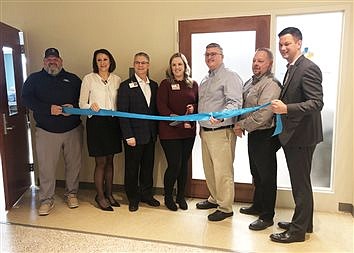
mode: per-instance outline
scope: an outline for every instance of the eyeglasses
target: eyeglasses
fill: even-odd
[[[149,64],[149,62],[143,61],[142,62],[138,61],[134,61],[135,66],[136,65],[141,65],[139,64],[144,65]]]
[[[205,53],[204,55],[207,59],[210,55],[210,57],[215,57],[217,55],[223,55],[220,53],[213,52],[211,53]]]

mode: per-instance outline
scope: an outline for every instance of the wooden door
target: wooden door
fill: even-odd
[[[263,15],[261,16],[238,17],[228,18],[215,18],[209,19],[187,20],[179,21],[179,51],[186,55],[188,60],[192,65],[192,54],[191,50],[192,46],[192,34],[201,33],[231,32],[244,31],[256,31],[256,36],[255,43],[249,46],[254,48],[254,50],[260,47],[269,47],[270,43],[270,15]],[[195,179],[192,178],[192,167],[190,162],[186,191],[186,195],[192,197],[205,198],[209,197],[209,193],[205,180]],[[252,184],[242,183],[235,182],[235,201],[248,202],[252,202],[254,188]],[[192,70],[193,72],[193,66],[191,66]]]
[[[21,54],[21,49],[19,37],[19,30],[0,22],[0,114],[0,156],[3,175],[6,210],[10,209],[22,195],[30,187],[30,177],[29,158],[27,130],[27,121],[26,110],[22,105],[20,100],[23,81]]]

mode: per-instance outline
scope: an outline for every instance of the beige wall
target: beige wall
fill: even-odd
[[[339,92],[337,121],[336,125],[333,187],[333,193],[315,193],[315,207],[319,210],[336,211],[338,203],[354,203],[353,188],[354,175],[353,170],[353,98],[353,5],[352,1],[342,1],[324,2],[319,0],[306,2],[289,0],[281,2],[245,2],[201,1],[195,0],[188,3],[181,1],[167,2],[131,1],[110,3],[88,2],[74,3],[51,1],[36,3],[29,3],[13,1],[0,2],[0,20],[25,32],[26,41],[26,51],[28,58],[28,73],[39,70],[42,66],[43,51],[48,47],[58,47],[64,60],[64,68],[82,77],[87,73],[91,72],[91,59],[93,51],[98,48],[107,48],[114,54],[118,66],[116,72],[124,81],[128,76],[128,69],[131,65],[133,55],[138,51],[145,51],[151,55],[151,78],[159,82],[163,79],[166,66],[170,55],[177,50],[177,20],[184,19],[271,14],[273,23],[275,15],[283,15],[304,12],[310,12],[340,10],[344,9],[346,14],[345,21],[341,85]],[[162,187],[165,160],[161,147],[157,145],[155,177],[157,186]],[[94,164],[92,158],[88,157],[85,145],[84,167],[81,174],[81,181],[92,182]],[[292,206],[291,192],[279,190],[278,206]],[[122,183],[123,158],[121,154],[115,159],[116,169],[115,183]],[[272,28],[273,41],[272,46],[275,42],[274,22]],[[64,171],[58,171],[59,178],[64,178]]]

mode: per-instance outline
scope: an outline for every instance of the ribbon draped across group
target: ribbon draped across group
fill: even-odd
[[[212,117],[219,119],[229,118],[238,116],[255,111],[270,105],[270,102],[265,104],[258,106],[248,108],[236,109],[225,110],[220,112],[214,112],[193,114],[178,116],[164,116],[141,114],[124,112],[101,109],[97,112],[90,109],[83,109],[68,107],[63,107],[63,112],[67,114],[82,115],[109,116],[113,116],[126,118],[143,119],[148,120],[171,121],[208,121]],[[276,114],[276,128],[273,134],[273,136],[281,133],[282,129],[282,123],[280,117],[280,115]]]

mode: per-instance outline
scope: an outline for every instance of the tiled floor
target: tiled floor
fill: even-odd
[[[257,218],[241,214],[237,211],[243,204],[235,203],[233,217],[220,222],[207,222],[207,215],[212,211],[208,210],[196,210],[195,205],[198,199],[188,199],[189,209],[184,211],[171,212],[162,205],[156,209],[141,203],[138,212],[130,213],[121,193],[114,194],[122,205],[113,212],[104,212],[96,207],[93,200],[94,192],[89,190],[81,190],[79,195],[80,207],[75,209],[68,209],[63,200],[63,189],[57,189],[56,206],[52,213],[47,216],[37,216],[37,203],[35,190],[28,191],[15,207],[2,217],[1,234],[1,252],[213,252],[224,251],[247,252],[353,252],[353,233],[354,219],[350,214],[344,213],[333,214],[329,213],[316,212],[314,216],[314,233],[308,234],[306,242],[289,244],[278,244],[270,241],[269,236],[272,232],[283,231],[274,226],[259,232],[249,230],[248,225]],[[275,221],[288,220],[292,214],[292,210],[284,209],[277,209]],[[162,202],[163,196],[156,196]]]

